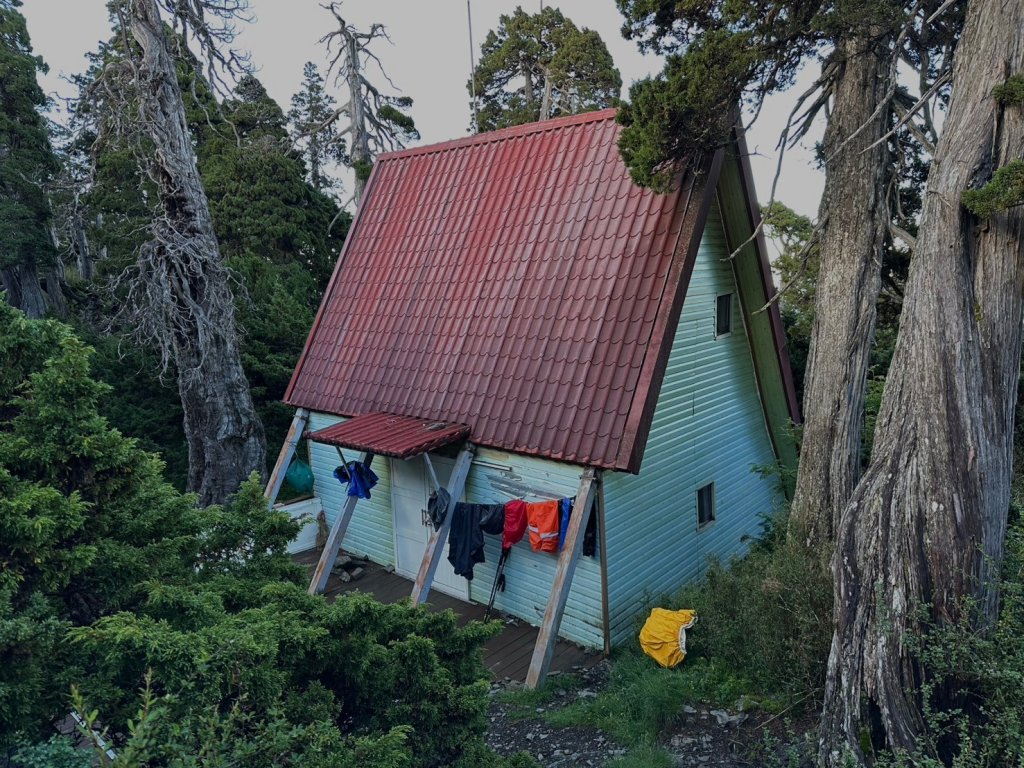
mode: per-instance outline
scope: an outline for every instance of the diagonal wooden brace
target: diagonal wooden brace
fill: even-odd
[[[317,594],[323,592],[337,557],[343,539],[358,500],[358,496],[350,496],[346,495],[345,500],[339,513],[332,526],[308,589],[308,594]],[[358,460],[369,468],[374,455],[365,451]]]
[[[299,408],[295,413],[285,440],[282,446],[265,490],[264,495],[270,505],[275,503],[284,480],[285,474],[294,455],[298,444],[301,439],[310,415],[309,409]]]
[[[575,569],[582,551],[584,534],[590,515],[600,474],[590,467],[583,473],[570,519],[569,526],[559,558],[551,595],[548,602],[533,653],[525,684],[528,689],[535,689],[543,684],[549,670],[561,622]]]
[[[471,465],[475,450],[472,445],[468,444],[458,456],[449,481],[450,500],[448,509],[441,527],[431,533],[411,595],[413,605],[419,605],[426,601],[450,530],[455,505],[461,497]],[[434,476],[434,483],[438,482]],[[431,466],[431,476],[433,471]]]

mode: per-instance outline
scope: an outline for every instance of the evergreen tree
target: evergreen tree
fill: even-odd
[[[348,164],[349,160],[345,142],[339,133],[336,122],[337,112],[333,98],[326,92],[324,80],[313,62],[304,64],[302,89],[292,97],[288,119],[305,161],[308,181],[317,192],[331,191],[338,186],[338,181],[329,175],[328,168],[333,164]]]
[[[483,746],[487,694],[479,650],[497,624],[460,627],[456,617],[402,604],[383,605],[364,595],[343,596],[332,602],[305,592],[305,575],[285,551],[300,525],[266,504],[258,478],[249,478],[229,506],[201,508],[161,479],[161,462],[114,429],[99,415],[98,405],[108,388],[90,377],[89,349],[56,321],[31,321],[4,303],[0,306],[0,522],[0,746],[37,741],[74,705],[85,715],[96,707],[108,732],[126,734],[118,761],[130,766],[220,764],[260,766],[287,764],[376,768],[506,764]],[[72,682],[83,692],[84,702],[68,695]]]
[[[51,233],[50,208],[45,186],[59,170],[60,166],[51,146],[47,123],[40,111],[46,106],[47,100],[36,79],[37,72],[46,72],[44,61],[32,54],[32,48],[24,17],[18,10],[22,0],[0,0],[0,182],[0,281],[9,301],[33,317],[40,317],[52,306],[59,309],[62,305],[59,301],[48,300],[46,294],[60,297],[58,260]],[[45,291],[40,282],[41,276],[46,279]]]
[[[481,132],[566,115],[576,114],[612,106],[617,101],[622,84],[620,75],[604,42],[596,31],[578,27],[556,8],[547,7],[532,16],[519,7],[510,15],[501,15],[498,30],[489,32],[482,46],[481,57],[468,88],[479,100],[476,130]]]

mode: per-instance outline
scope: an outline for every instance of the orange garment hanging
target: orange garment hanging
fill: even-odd
[[[531,547],[534,551],[557,553],[558,549],[559,527],[559,503],[557,499],[543,502],[527,504],[527,528],[529,535]]]

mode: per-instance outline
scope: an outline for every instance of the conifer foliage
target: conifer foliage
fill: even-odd
[[[337,112],[334,100],[326,90],[324,80],[314,62],[306,62],[303,71],[303,79],[300,91],[292,97],[288,119],[306,164],[308,182],[319,192],[335,190],[339,182],[328,173],[332,164],[350,164],[345,141],[339,132],[336,120]]]
[[[47,293],[60,294],[56,254],[50,230],[50,210],[45,186],[59,170],[59,163],[52,149],[46,121],[40,112],[48,102],[36,79],[37,72],[46,70],[43,60],[33,55],[25,20],[19,10],[21,0],[0,0],[0,181],[0,288],[6,292],[7,300],[33,317],[41,317],[48,309],[61,307],[60,303],[48,298]],[[40,277],[49,277],[50,283],[45,291],[40,282]]]
[[[618,98],[621,87],[621,77],[603,40],[596,31],[578,27],[556,8],[547,7],[532,16],[518,7],[512,14],[500,16],[498,29],[488,33],[482,47],[480,59],[468,88],[479,100],[476,129],[481,132],[561,116],[581,113],[612,106]]]
[[[439,615],[405,605],[383,606],[366,595],[327,601],[305,593],[303,575],[284,550],[299,526],[284,513],[268,509],[257,478],[250,478],[229,506],[202,508],[162,480],[160,460],[109,426],[96,407],[108,388],[90,377],[90,349],[55,321],[33,321],[0,303],[0,470],[0,748],[42,742],[72,707],[101,713],[98,725],[107,729],[124,765],[249,765],[360,766],[503,765],[481,743],[487,694],[478,648],[495,629],[478,623],[460,629],[453,613]]]

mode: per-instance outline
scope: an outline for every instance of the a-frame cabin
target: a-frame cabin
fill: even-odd
[[[445,533],[423,525],[428,493],[439,482],[459,498],[478,503],[576,498],[564,548],[558,555],[532,551],[525,541],[514,547],[496,608],[541,627],[527,683],[543,681],[557,635],[591,648],[607,648],[629,637],[638,612],[651,600],[699,576],[710,557],[739,555],[782,500],[778,482],[755,468],[796,462],[790,427],[799,417],[777,305],[768,303],[775,292],[762,237],[751,237],[759,217],[743,138],[701,161],[665,195],[633,185],[618,152],[615,112],[607,110],[508,129],[380,156],[285,399],[298,410],[267,492],[274,500],[297,441],[308,436],[317,500],[333,528],[311,589],[322,588],[339,545],[413,578],[412,597],[422,602],[433,588],[475,603],[488,601],[501,537],[487,537],[485,557],[472,582],[456,576],[444,556]],[[369,499],[355,500],[332,475],[340,456],[368,463],[380,479]],[[597,519],[597,551],[582,557],[583,531],[593,508]]]

